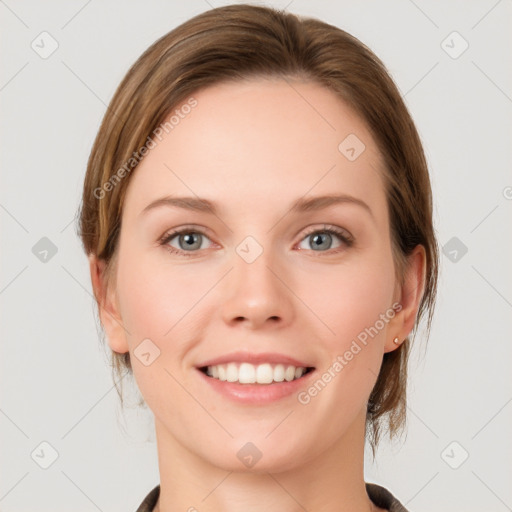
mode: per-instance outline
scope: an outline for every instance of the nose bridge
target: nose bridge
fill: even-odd
[[[274,252],[269,248],[265,248],[253,237],[246,237],[236,248],[233,257],[233,269],[227,281],[226,298],[223,303],[223,318],[228,323],[244,321],[254,327],[260,326],[266,322],[276,322],[282,325],[291,321],[293,314],[293,306],[290,292],[280,279],[286,282],[286,277],[277,278],[279,274],[276,269],[280,266],[276,259]]]

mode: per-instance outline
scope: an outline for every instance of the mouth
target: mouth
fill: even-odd
[[[314,367],[295,366],[290,364],[271,363],[255,364],[244,362],[232,362],[228,363],[198,367],[198,369],[208,377],[215,380],[220,381],[238,384],[252,384],[271,385],[286,382],[290,382],[302,379],[306,375],[314,371]]]

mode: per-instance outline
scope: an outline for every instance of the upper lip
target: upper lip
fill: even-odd
[[[199,368],[210,366],[214,366],[234,362],[240,363],[245,362],[256,365],[266,363],[290,365],[297,367],[309,368],[313,366],[304,362],[283,354],[275,353],[251,353],[238,351],[208,360],[196,366]]]

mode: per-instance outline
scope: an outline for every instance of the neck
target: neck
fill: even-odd
[[[249,512],[264,510],[279,510],[283,512],[296,512],[306,510],[328,512],[375,512],[383,510],[371,504],[366,492],[363,469],[364,459],[364,416],[362,413],[349,430],[334,446],[307,461],[303,461],[292,469],[282,470],[278,468],[266,470],[241,472],[226,470],[214,465],[178,442],[166,428],[155,418],[160,477],[160,496],[154,512],[172,512],[176,510],[211,512],[233,512],[243,510]]]

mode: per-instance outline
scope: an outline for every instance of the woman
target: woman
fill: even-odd
[[[363,468],[365,438],[375,451],[382,429],[397,436],[405,421],[407,361],[412,333],[423,315],[431,321],[437,278],[437,246],[433,229],[430,181],[420,138],[397,89],[380,60],[358,40],[334,26],[264,7],[234,5],[211,10],[186,22],[153,44],[130,69],[111,101],[93,147],[85,179],[80,223],[100,316],[111,350],[116,377],[132,371],[143,397],[155,417],[160,480],[137,511],[218,510],[405,511],[388,489],[364,481]]]

